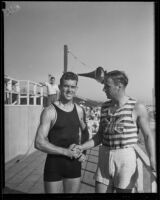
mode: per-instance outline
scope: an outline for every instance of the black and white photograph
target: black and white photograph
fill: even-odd
[[[156,117],[155,62],[155,2],[135,1],[128,2],[114,1],[33,1],[3,1],[2,13],[3,17],[4,53],[4,111],[4,166],[3,195],[8,194],[78,194],[131,193],[157,193]]]

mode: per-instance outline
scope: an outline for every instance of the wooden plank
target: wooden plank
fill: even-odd
[[[82,183],[85,183],[91,186],[95,186],[95,180],[93,179],[94,173],[93,173],[86,171],[85,172],[84,177],[82,181]]]
[[[32,178],[33,172],[36,168],[37,170],[37,168],[40,163],[40,162],[37,161],[35,162],[31,165],[27,167],[21,171],[17,174],[16,175],[15,177],[11,177],[13,178],[9,180],[6,182],[6,185],[11,184],[14,186],[12,188],[14,189],[19,187],[19,185],[24,184],[22,183],[26,182],[29,178],[32,183]]]
[[[11,160],[6,163],[5,164],[5,169],[6,171],[9,170],[10,167],[11,169],[18,159],[19,160],[22,156],[23,155],[19,155],[17,156]]]
[[[38,188],[40,187],[38,186],[40,177],[43,175],[43,171],[45,159],[46,155],[43,153],[39,151],[35,152],[37,153],[34,153],[28,157],[25,161],[25,162],[20,163],[19,168],[15,170],[15,165],[12,165],[12,167],[11,171],[14,172],[12,171],[16,172],[13,177],[6,182],[6,187],[10,189],[10,191],[16,191],[21,193],[22,192],[29,193],[29,191],[33,189],[31,188],[36,185],[37,185]],[[36,190],[40,191],[39,190],[39,189]],[[42,192],[43,194],[43,189]]]
[[[80,189],[80,193],[95,193],[95,187],[87,185],[88,184],[82,183],[81,184]]]
[[[95,150],[97,151],[93,150],[91,150],[90,155],[98,156],[99,155],[99,151]]]
[[[39,163],[36,161],[41,160],[39,161],[43,162],[41,161],[45,159],[45,154],[42,153],[38,151],[37,151],[24,160],[22,162],[16,163],[13,165],[13,168],[9,168],[9,169],[5,171],[5,178],[6,182],[10,180],[16,176],[17,175],[24,170],[25,172],[26,168],[28,169],[29,166],[33,167],[33,163],[35,163],[36,166]],[[42,157],[38,156],[41,154]]]
[[[35,183],[28,191],[28,193],[44,193],[44,189],[43,176],[41,175],[37,181]]]
[[[39,181],[40,175],[41,174],[34,174],[34,171],[26,178],[25,179],[22,183],[21,181],[21,184],[18,185],[17,188],[20,192],[21,191],[28,193],[30,191],[37,181],[38,179]]]
[[[87,165],[86,170],[91,172],[95,172],[97,168],[97,164],[89,162],[87,162]]]
[[[90,155],[88,161],[95,163],[98,163],[98,158],[99,157],[95,156]]]

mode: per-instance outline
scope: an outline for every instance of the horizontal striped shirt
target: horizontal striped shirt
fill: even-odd
[[[128,100],[123,106],[116,110],[114,114],[110,113],[110,108],[112,104],[112,101],[106,102],[102,105],[101,114],[100,124],[98,133],[93,137],[93,139],[95,143],[95,145],[97,145],[101,143],[106,146],[112,149],[123,148],[136,144],[138,140],[138,134],[137,136],[138,130],[137,124],[134,120],[132,116],[133,112],[136,102],[136,100],[129,98]]]

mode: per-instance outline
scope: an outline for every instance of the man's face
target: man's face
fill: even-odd
[[[103,91],[106,93],[107,97],[107,98],[112,99],[115,97],[116,97],[116,96],[118,89],[118,84],[117,86],[111,78],[105,78],[104,81],[104,86]]]
[[[55,79],[53,78],[50,79],[50,84],[54,84],[55,83]]]
[[[72,100],[76,93],[77,89],[77,81],[75,80],[63,80],[63,84],[59,86],[61,93],[62,96],[67,100]]]

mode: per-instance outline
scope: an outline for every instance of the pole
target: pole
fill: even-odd
[[[68,49],[67,45],[64,45],[64,73],[67,72],[68,58]]]

